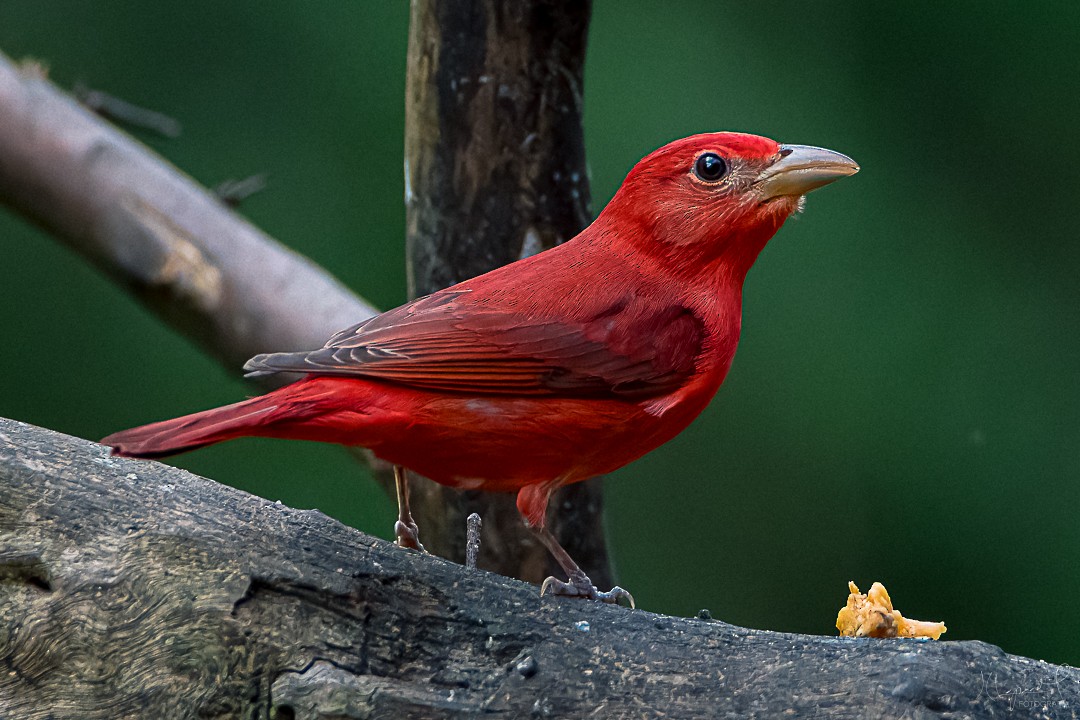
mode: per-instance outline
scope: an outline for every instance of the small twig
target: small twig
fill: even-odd
[[[478,554],[480,547],[480,534],[482,526],[482,520],[479,514],[473,512],[467,518],[467,522],[466,567],[470,569],[476,569],[476,563]]]
[[[176,138],[182,133],[182,127],[179,121],[162,113],[138,106],[102,91],[92,89],[82,83],[77,83],[72,92],[80,103],[97,114],[113,122],[151,131],[168,138]]]
[[[246,199],[252,195],[261,191],[266,187],[266,176],[260,173],[249,176],[240,180],[230,179],[223,181],[213,188],[212,192],[226,205],[233,208],[237,207]]]

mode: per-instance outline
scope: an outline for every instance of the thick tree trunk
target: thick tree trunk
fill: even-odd
[[[984,643],[854,640],[744,630],[720,622],[674,618],[578,600],[538,596],[536,587],[405,550],[346,527],[316,511],[296,511],[155,462],[114,458],[100,445],[0,418],[0,706],[0,717],[24,720],[151,718],[355,718],[578,717],[1075,718],[1080,707],[1080,671],[1005,654]]]
[[[589,190],[582,126],[582,86],[590,2],[563,0],[413,0],[408,57],[406,132],[406,189],[410,292],[424,295],[573,238],[590,221]],[[414,511],[426,547],[459,563],[464,557],[464,519],[473,511],[483,516],[485,536],[493,539],[481,548],[480,566],[535,582],[560,570],[524,528],[511,496],[456,492],[421,479],[413,481]],[[599,479],[559,490],[552,498],[549,521],[558,539],[599,586],[612,583],[603,537],[601,483]]]

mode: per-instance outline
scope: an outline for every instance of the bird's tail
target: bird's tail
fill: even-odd
[[[277,409],[276,404],[265,402],[269,396],[261,396],[230,405],[114,433],[105,438],[101,442],[112,447],[114,455],[131,457],[156,458],[176,454],[234,438],[255,434],[253,430],[266,420],[266,416]]]
[[[157,458],[184,452],[235,438],[251,436],[303,437],[307,434],[298,428],[306,421],[327,411],[326,404],[315,390],[314,383],[302,381],[270,393],[233,404],[118,432],[104,438],[101,442],[112,447],[114,455],[147,458]]]

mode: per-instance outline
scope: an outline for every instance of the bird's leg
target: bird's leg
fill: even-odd
[[[550,576],[543,581],[540,592],[543,596],[549,589],[552,594],[571,597],[581,597],[617,605],[621,599],[626,599],[632,608],[636,608],[632,594],[617,585],[607,592],[599,591],[588,577],[559,543],[552,533],[545,526],[535,527],[530,525],[531,530],[551,553],[568,576],[569,583]]]
[[[427,553],[419,540],[418,527],[412,517],[409,502],[409,488],[408,479],[405,468],[394,464],[394,471],[398,508],[398,517],[394,527],[397,545]]]

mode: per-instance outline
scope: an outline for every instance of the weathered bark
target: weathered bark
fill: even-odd
[[[39,65],[17,66],[0,53],[0,201],[48,230],[139,298],[168,323],[199,343],[208,353],[239,373],[244,360],[261,351],[319,348],[331,334],[377,312],[315,264],[267,236],[165,160],[80,105],[45,79]]]
[[[985,643],[855,640],[745,630],[719,622],[669,617],[577,600],[538,596],[536,587],[405,550],[346,527],[316,511],[297,511],[154,462],[114,458],[100,445],[0,418],[0,706],[3,718],[248,718],[667,717],[967,718],[1076,717],[1080,704],[1080,671],[1013,656]]]
[[[413,0],[409,42],[406,120],[406,192],[410,290],[413,295],[427,294],[567,240],[591,220],[582,124],[582,85],[590,2],[559,0],[466,0]],[[435,552],[459,562],[463,560],[465,518],[473,511],[483,516],[485,535],[499,540],[482,546],[480,566],[533,581],[561,572],[523,526],[511,496],[460,493],[420,480],[413,482],[414,512],[425,544]],[[598,584],[608,586],[611,581],[603,535],[600,479],[562,489],[552,498],[549,521],[558,539]]]

